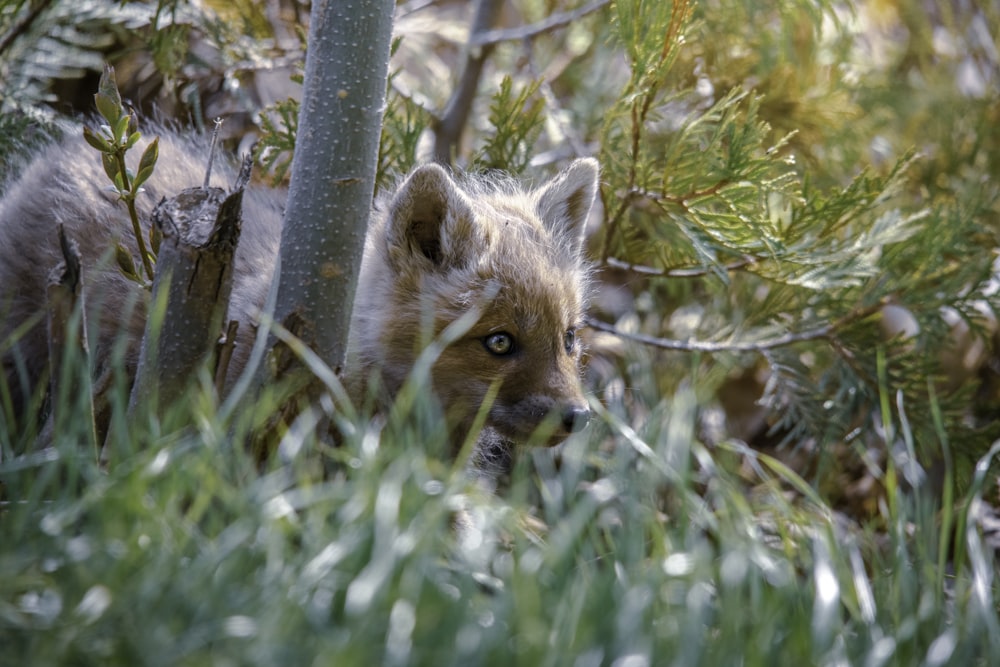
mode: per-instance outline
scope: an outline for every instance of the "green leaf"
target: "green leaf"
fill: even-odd
[[[158,254],[162,242],[163,234],[158,224],[151,224],[149,231],[149,244],[151,256],[155,258]]]
[[[113,149],[110,149],[109,152],[102,153],[102,164],[106,174],[111,181],[114,183],[119,176],[119,170],[117,161],[113,153]]]
[[[115,250],[116,258],[116,262],[119,268],[126,277],[138,281],[139,277],[136,271],[135,264],[132,256],[122,244],[116,242]]]
[[[98,111],[111,125],[115,125],[123,113],[122,102],[117,86],[114,70],[112,66],[106,64],[103,73],[100,79],[98,92],[95,96],[95,101]]]
[[[85,126],[83,129],[83,135],[86,142],[95,149],[104,153],[110,153],[114,150],[109,143],[102,137],[96,134],[89,128]]]
[[[158,158],[158,138],[156,138],[146,147],[140,160],[138,170],[132,184],[132,190],[137,191],[142,184],[151,176]]]
[[[131,119],[131,114],[122,114],[113,125],[113,137],[117,145],[124,145],[126,142],[125,138],[128,130]]]

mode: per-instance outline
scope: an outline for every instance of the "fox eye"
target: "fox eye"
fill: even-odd
[[[489,352],[497,356],[503,356],[511,354],[514,350],[514,339],[509,333],[503,332],[498,332],[489,335],[483,339],[484,345]]]
[[[570,329],[565,332],[564,337],[564,346],[565,350],[568,354],[572,354],[575,347],[576,340],[575,329]]]

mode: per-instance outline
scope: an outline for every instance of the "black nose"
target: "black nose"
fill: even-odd
[[[592,412],[586,404],[567,407],[563,414],[563,426],[566,432],[575,432],[583,429],[589,421]]]

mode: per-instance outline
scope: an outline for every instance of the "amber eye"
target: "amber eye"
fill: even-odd
[[[514,339],[509,333],[503,332],[497,332],[489,335],[483,339],[484,345],[489,352],[498,356],[510,355],[514,350]]]
[[[571,329],[565,332],[564,337],[564,348],[568,354],[572,354],[574,350],[576,338],[575,334],[575,330]]]

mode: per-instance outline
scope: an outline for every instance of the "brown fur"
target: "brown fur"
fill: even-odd
[[[373,210],[352,321],[347,381],[357,399],[374,390],[386,403],[398,392],[425,344],[470,310],[480,313],[479,320],[443,351],[432,368],[433,389],[456,426],[456,437],[461,439],[491,386],[498,387],[486,424],[494,441],[526,442],[543,422],[546,442],[559,442],[589,415],[578,379],[579,345],[566,343],[582,321],[588,275],[582,255],[583,228],[596,191],[597,166],[594,160],[579,160],[545,186],[530,192],[505,179],[455,178],[432,164],[415,169],[394,192],[380,196]],[[40,153],[8,187],[0,204],[0,341],[6,341],[16,329],[44,308],[46,275],[59,260],[55,229],[60,222],[81,248],[95,373],[112,373],[114,340],[127,340],[126,372],[131,378],[144,324],[146,294],[107,261],[108,238],[119,237],[126,249],[135,247],[122,206],[104,191],[106,179],[96,153],[75,136]],[[245,368],[257,314],[268,292],[280,235],[280,194],[250,189],[244,201],[244,229],[237,252],[229,316],[242,322],[229,374],[230,382]],[[152,207],[163,197],[200,182],[205,148],[170,132],[160,132],[160,161],[138,204],[145,225]],[[1,349],[4,374],[19,410],[45,376],[48,362],[43,320],[26,331],[10,350]],[[502,356],[489,350],[485,341],[498,333],[508,334],[514,346]],[[231,171],[220,170],[213,184],[224,187],[233,181]]]
[[[459,426],[467,425],[493,383],[500,384],[486,424],[512,442],[525,442],[550,414],[548,443],[560,442],[589,412],[578,381],[579,344],[566,349],[566,335],[582,325],[588,277],[582,251],[584,225],[596,192],[597,166],[593,160],[579,160],[541,189],[529,192],[505,180],[456,180],[437,165],[419,167],[392,196],[381,199],[369,233],[353,320],[355,364],[364,380],[366,369],[380,369],[385,391],[391,396],[399,390],[429,334],[437,335],[473,307],[482,315],[470,329],[442,352],[432,371],[434,390]],[[488,351],[484,339],[499,331],[511,335],[514,347],[510,354],[499,356]]]

